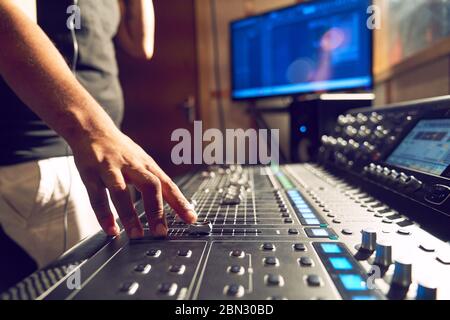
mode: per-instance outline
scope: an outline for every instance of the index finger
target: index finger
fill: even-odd
[[[197,220],[197,214],[194,207],[186,198],[177,186],[158,165],[153,159],[150,159],[151,166],[148,167],[148,170],[152,172],[161,182],[163,196],[166,201],[181,219],[185,222],[189,224],[195,223]]]
[[[185,222],[189,224],[195,223],[197,220],[197,214],[193,205],[188,201],[175,183],[169,178],[169,180],[162,180],[162,185],[163,197],[181,219]]]

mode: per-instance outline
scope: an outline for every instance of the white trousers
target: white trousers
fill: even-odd
[[[0,223],[6,234],[27,252],[37,263],[40,268],[46,266],[80,241],[96,233],[101,229],[91,208],[87,193],[75,165],[73,157],[60,157],[10,166],[0,168]],[[67,229],[64,227],[67,220]]]

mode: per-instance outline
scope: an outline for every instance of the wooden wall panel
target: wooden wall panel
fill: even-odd
[[[391,102],[395,102],[425,98],[445,95],[449,94],[450,83],[449,74],[449,57],[445,57],[412,70],[401,74],[390,81],[391,85]]]

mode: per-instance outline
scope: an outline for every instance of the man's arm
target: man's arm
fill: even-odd
[[[117,36],[118,43],[124,51],[134,57],[146,59],[151,59],[154,52],[155,17],[154,13],[153,0],[119,0],[122,17]]]
[[[0,0],[0,74],[20,98],[51,127],[67,140],[73,150],[76,163],[88,192],[93,209],[102,228],[110,235],[118,234],[118,229],[109,206],[107,194],[108,190],[122,222],[128,234],[132,237],[139,237],[143,235],[143,230],[133,206],[127,184],[134,184],[142,194],[147,217],[152,231],[156,235],[167,235],[167,225],[163,210],[163,198],[172,206],[179,216],[188,223],[196,222],[196,214],[178,188],[159,167],[150,156],[130,139],[119,131],[103,109],[76,80],[62,57],[42,30],[34,23],[10,0]]]

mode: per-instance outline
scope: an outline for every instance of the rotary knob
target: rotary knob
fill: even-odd
[[[393,263],[392,258],[392,246],[386,242],[378,242],[376,246],[376,255],[374,261],[374,265],[376,265],[382,268],[387,268]]]
[[[363,229],[362,232],[362,239],[361,244],[356,246],[357,251],[355,255],[355,259],[361,261],[369,259],[372,255],[376,248],[376,241],[377,235],[375,230],[371,229],[367,228],[369,229]]]
[[[407,181],[406,187],[409,191],[414,192],[421,189],[423,185],[423,183],[419,180],[413,176],[411,176],[408,182]]]
[[[412,282],[412,265],[409,261],[405,261],[397,260],[395,263],[395,268],[393,276],[391,281],[391,285],[389,291],[387,295],[389,299],[396,300],[402,300],[406,298],[409,290],[409,288]]]
[[[362,240],[361,244],[360,249],[361,250],[367,251],[372,253],[375,251],[377,242],[376,243],[377,235],[376,230],[369,228],[362,230]]]
[[[437,288],[433,286],[434,287],[427,286],[423,284],[419,284],[417,291],[417,294],[416,299],[419,300],[436,300],[437,298]]]
[[[392,280],[391,285],[395,285],[400,287],[407,288],[411,285],[412,281],[412,264],[409,262],[400,260],[395,262],[395,266],[394,273]]]

